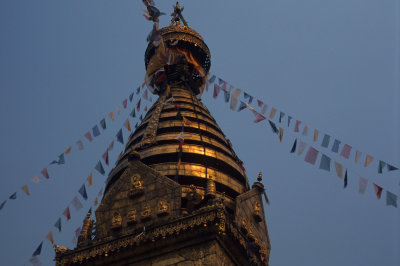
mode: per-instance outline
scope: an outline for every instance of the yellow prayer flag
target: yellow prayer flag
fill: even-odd
[[[113,112],[110,112],[109,115],[108,115],[111,120],[114,120],[114,117]]]
[[[126,120],[123,124],[125,128],[129,131],[131,131],[130,122],[129,124],[129,119],[126,119]]]
[[[364,166],[365,167],[369,166],[373,159],[373,157],[371,155],[367,154],[365,159],[365,163]]]
[[[64,152],[64,154],[69,154],[71,152],[72,146],[68,147]]]
[[[316,142],[318,138],[319,132],[319,130],[315,129],[314,132],[314,136],[313,141]]]
[[[343,177],[343,171],[344,167],[343,164],[340,163],[335,161],[334,163],[336,171],[338,177],[341,178]]]
[[[88,183],[88,186],[92,186],[93,185],[92,180],[92,172],[91,172],[88,177],[87,179]]]
[[[46,239],[52,243],[53,245],[54,243],[54,241],[52,229],[51,228],[49,232],[46,236]]]
[[[272,108],[269,116],[270,119],[273,119],[274,115],[275,117],[276,109],[274,108]]]
[[[120,114],[120,106],[118,104],[117,108],[117,112],[119,116]]]
[[[279,127],[279,134],[278,132],[280,141],[281,143],[283,138],[283,133],[284,129],[281,127]]]
[[[98,202],[98,199],[97,196],[94,202],[94,206],[97,206]]]
[[[27,184],[26,184],[22,186],[21,188],[29,197],[30,194]]]

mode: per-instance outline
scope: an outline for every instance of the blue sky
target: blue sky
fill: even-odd
[[[0,154],[0,202],[17,190],[17,200],[8,202],[0,214],[2,265],[23,265],[75,195],[130,112],[124,109],[114,122],[108,121],[108,129],[92,143],[85,142],[85,150],[79,153],[74,146],[64,165],[49,167],[51,179],[34,185],[30,180],[44,167],[113,110],[143,81],[145,41],[152,24],[142,17],[144,7],[141,1],[121,1],[91,0],[82,1],[4,0],[0,2],[0,119],[1,123]],[[240,1],[183,1],[184,15],[189,25],[202,35],[211,51],[211,72],[229,83],[310,126],[310,132],[316,128],[352,146],[352,159],[356,148],[399,167],[400,163],[399,123],[400,1],[344,0],[330,1],[304,0],[258,1]],[[333,172],[329,173],[304,162],[303,157],[288,153],[295,138],[293,128],[286,130],[281,144],[264,121],[254,125],[252,114],[246,110],[239,113],[230,111],[222,96],[214,101],[210,93],[203,95],[203,100],[233,145],[237,154],[244,162],[249,180],[254,182],[260,170],[272,205],[265,207],[272,247],[270,265],[400,265],[399,209],[385,206],[385,193],[380,201],[375,198],[371,182],[375,182],[399,195],[400,173],[395,171],[378,176],[376,160],[366,168],[320,147],[320,140],[315,144],[309,136],[303,140],[347,166],[350,172],[348,189],[343,189],[343,182]],[[81,223],[86,211],[71,210],[72,221],[64,222],[62,233],[55,233],[55,242],[72,247],[73,232]],[[106,178],[95,173],[93,187],[88,188],[89,200],[83,204],[88,210]],[[49,243],[45,241],[40,259],[47,265],[52,265],[53,252]],[[359,175],[371,180],[366,195],[359,195],[357,185]],[[175,1],[155,1],[160,10],[169,14]],[[24,196],[20,188],[26,182],[30,187],[32,196]],[[122,146],[117,143],[110,157],[114,161]],[[170,16],[163,16],[160,22],[161,26],[169,24]]]

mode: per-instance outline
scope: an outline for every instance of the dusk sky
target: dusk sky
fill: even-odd
[[[279,111],[286,114],[281,125],[284,129],[282,142],[272,132],[267,120],[255,124],[253,115],[249,110],[231,111],[222,94],[216,99],[212,99],[212,91],[205,92],[202,100],[232,143],[235,151],[244,164],[250,183],[254,182],[261,170],[270,203],[264,204],[271,245],[270,265],[353,266],[400,266],[400,209],[386,205],[386,190],[400,196],[400,171],[378,173],[378,160],[400,167],[400,0],[346,0],[324,1],[317,0],[193,1],[179,1],[184,8],[183,14],[189,25],[202,35],[211,52],[211,73],[253,96],[252,106],[259,111],[256,98],[268,104],[268,116],[272,106],[277,109],[276,122]],[[68,0],[1,0],[0,5],[0,120],[1,124],[0,153],[0,202],[7,201],[0,213],[1,265],[29,265],[28,261],[40,242],[44,241],[40,259],[44,265],[54,265],[54,250],[44,236],[53,229],[55,243],[71,248],[75,229],[80,226],[87,210],[91,207],[106,178],[97,173],[93,168],[129,114],[140,95],[136,95],[126,110],[122,108],[122,101],[144,81],[144,54],[152,24],[143,17],[145,7],[140,0]],[[168,15],[160,17],[160,27],[169,25],[174,0],[155,0],[157,7]],[[91,143],[84,139],[84,134],[106,117],[107,128]],[[337,177],[333,164],[336,159],[348,169],[348,187],[343,189],[343,179]],[[309,145],[320,151],[316,166],[303,161]],[[296,137],[309,144],[301,156],[289,152]],[[89,197],[86,202],[77,192],[92,171],[94,186],[86,187]],[[322,152],[332,159],[330,172],[318,168]],[[71,145],[71,153],[65,155],[65,165],[48,165]],[[366,194],[358,193],[359,176],[369,180]],[[112,166],[123,146],[116,142],[109,158]],[[77,212],[69,203],[76,195],[85,207]],[[339,155],[344,143],[352,146],[349,160]],[[384,188],[380,201],[375,196],[373,182]],[[331,136],[329,148],[320,147],[324,133]],[[341,141],[339,153],[331,151],[334,138]],[[66,221],[62,213],[69,204],[72,220]],[[39,171],[47,166],[51,179],[45,180]],[[58,232],[53,224],[62,216],[62,231]],[[364,167],[366,153],[374,157],[370,166]],[[363,151],[359,163],[353,162],[356,150]],[[293,131],[296,120],[302,121],[299,134]],[[24,184],[28,185],[31,195],[27,196],[21,189]],[[83,139],[84,150],[78,151],[76,142]],[[309,126],[309,136],[300,135],[305,125]],[[317,141],[313,142],[314,128],[321,132]],[[36,184],[31,181],[34,176],[41,176],[41,182]],[[112,110],[117,118],[113,122],[107,116]],[[287,128],[287,114],[294,118]],[[18,195],[15,200],[8,199],[15,191]],[[142,107],[152,105],[142,99]],[[120,115],[116,115],[118,104],[122,109]],[[124,129],[125,141],[129,133]],[[130,118],[134,125],[139,120]]]

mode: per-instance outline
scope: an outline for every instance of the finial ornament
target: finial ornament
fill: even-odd
[[[174,7],[174,11],[171,15],[172,17],[171,21],[171,25],[175,24],[173,23],[175,22],[177,26],[179,26],[181,20],[184,25],[184,26],[188,26],[187,23],[182,15],[182,11],[184,10],[184,7],[180,7],[178,2],[176,2],[176,5]]]
[[[260,171],[258,176],[257,179],[260,183],[262,180],[262,172]]]

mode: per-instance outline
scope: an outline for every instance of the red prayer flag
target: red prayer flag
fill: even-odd
[[[379,186],[374,183],[373,186],[374,184],[374,189],[376,193],[377,198],[379,199],[381,198],[382,190],[383,190],[382,187]]]
[[[319,151],[314,148],[310,146],[307,152],[305,157],[305,161],[313,165],[315,165],[318,155]]]
[[[214,84],[214,89],[213,98],[217,98],[217,97],[219,93],[221,88],[216,84]]]
[[[108,164],[109,166],[109,161],[108,150],[107,148],[106,150],[102,156],[102,157],[104,160],[107,166]]]
[[[72,219],[71,218],[69,206],[66,206],[68,207],[64,210],[63,214],[67,219],[68,220]]]
[[[261,105],[265,104],[261,101],[257,99],[258,106],[261,107],[263,106]]]
[[[141,100],[140,98],[137,104],[137,111],[140,111],[140,106]]]
[[[89,140],[90,143],[93,139],[90,132],[91,131],[88,131],[88,132],[83,135]]]
[[[298,120],[296,120],[296,124],[295,127],[294,132],[299,132],[300,130],[299,131],[299,126],[302,122]]]
[[[123,102],[123,108],[125,109],[127,106],[127,99],[124,99]]]
[[[179,147],[177,148],[182,149],[183,143],[184,145],[184,141],[182,138],[181,141],[179,143]]]
[[[348,159],[349,158],[352,147],[347,144],[346,143],[343,147],[340,155]]]
[[[49,176],[47,168],[44,168],[41,172],[43,176],[47,179],[49,179]]]

